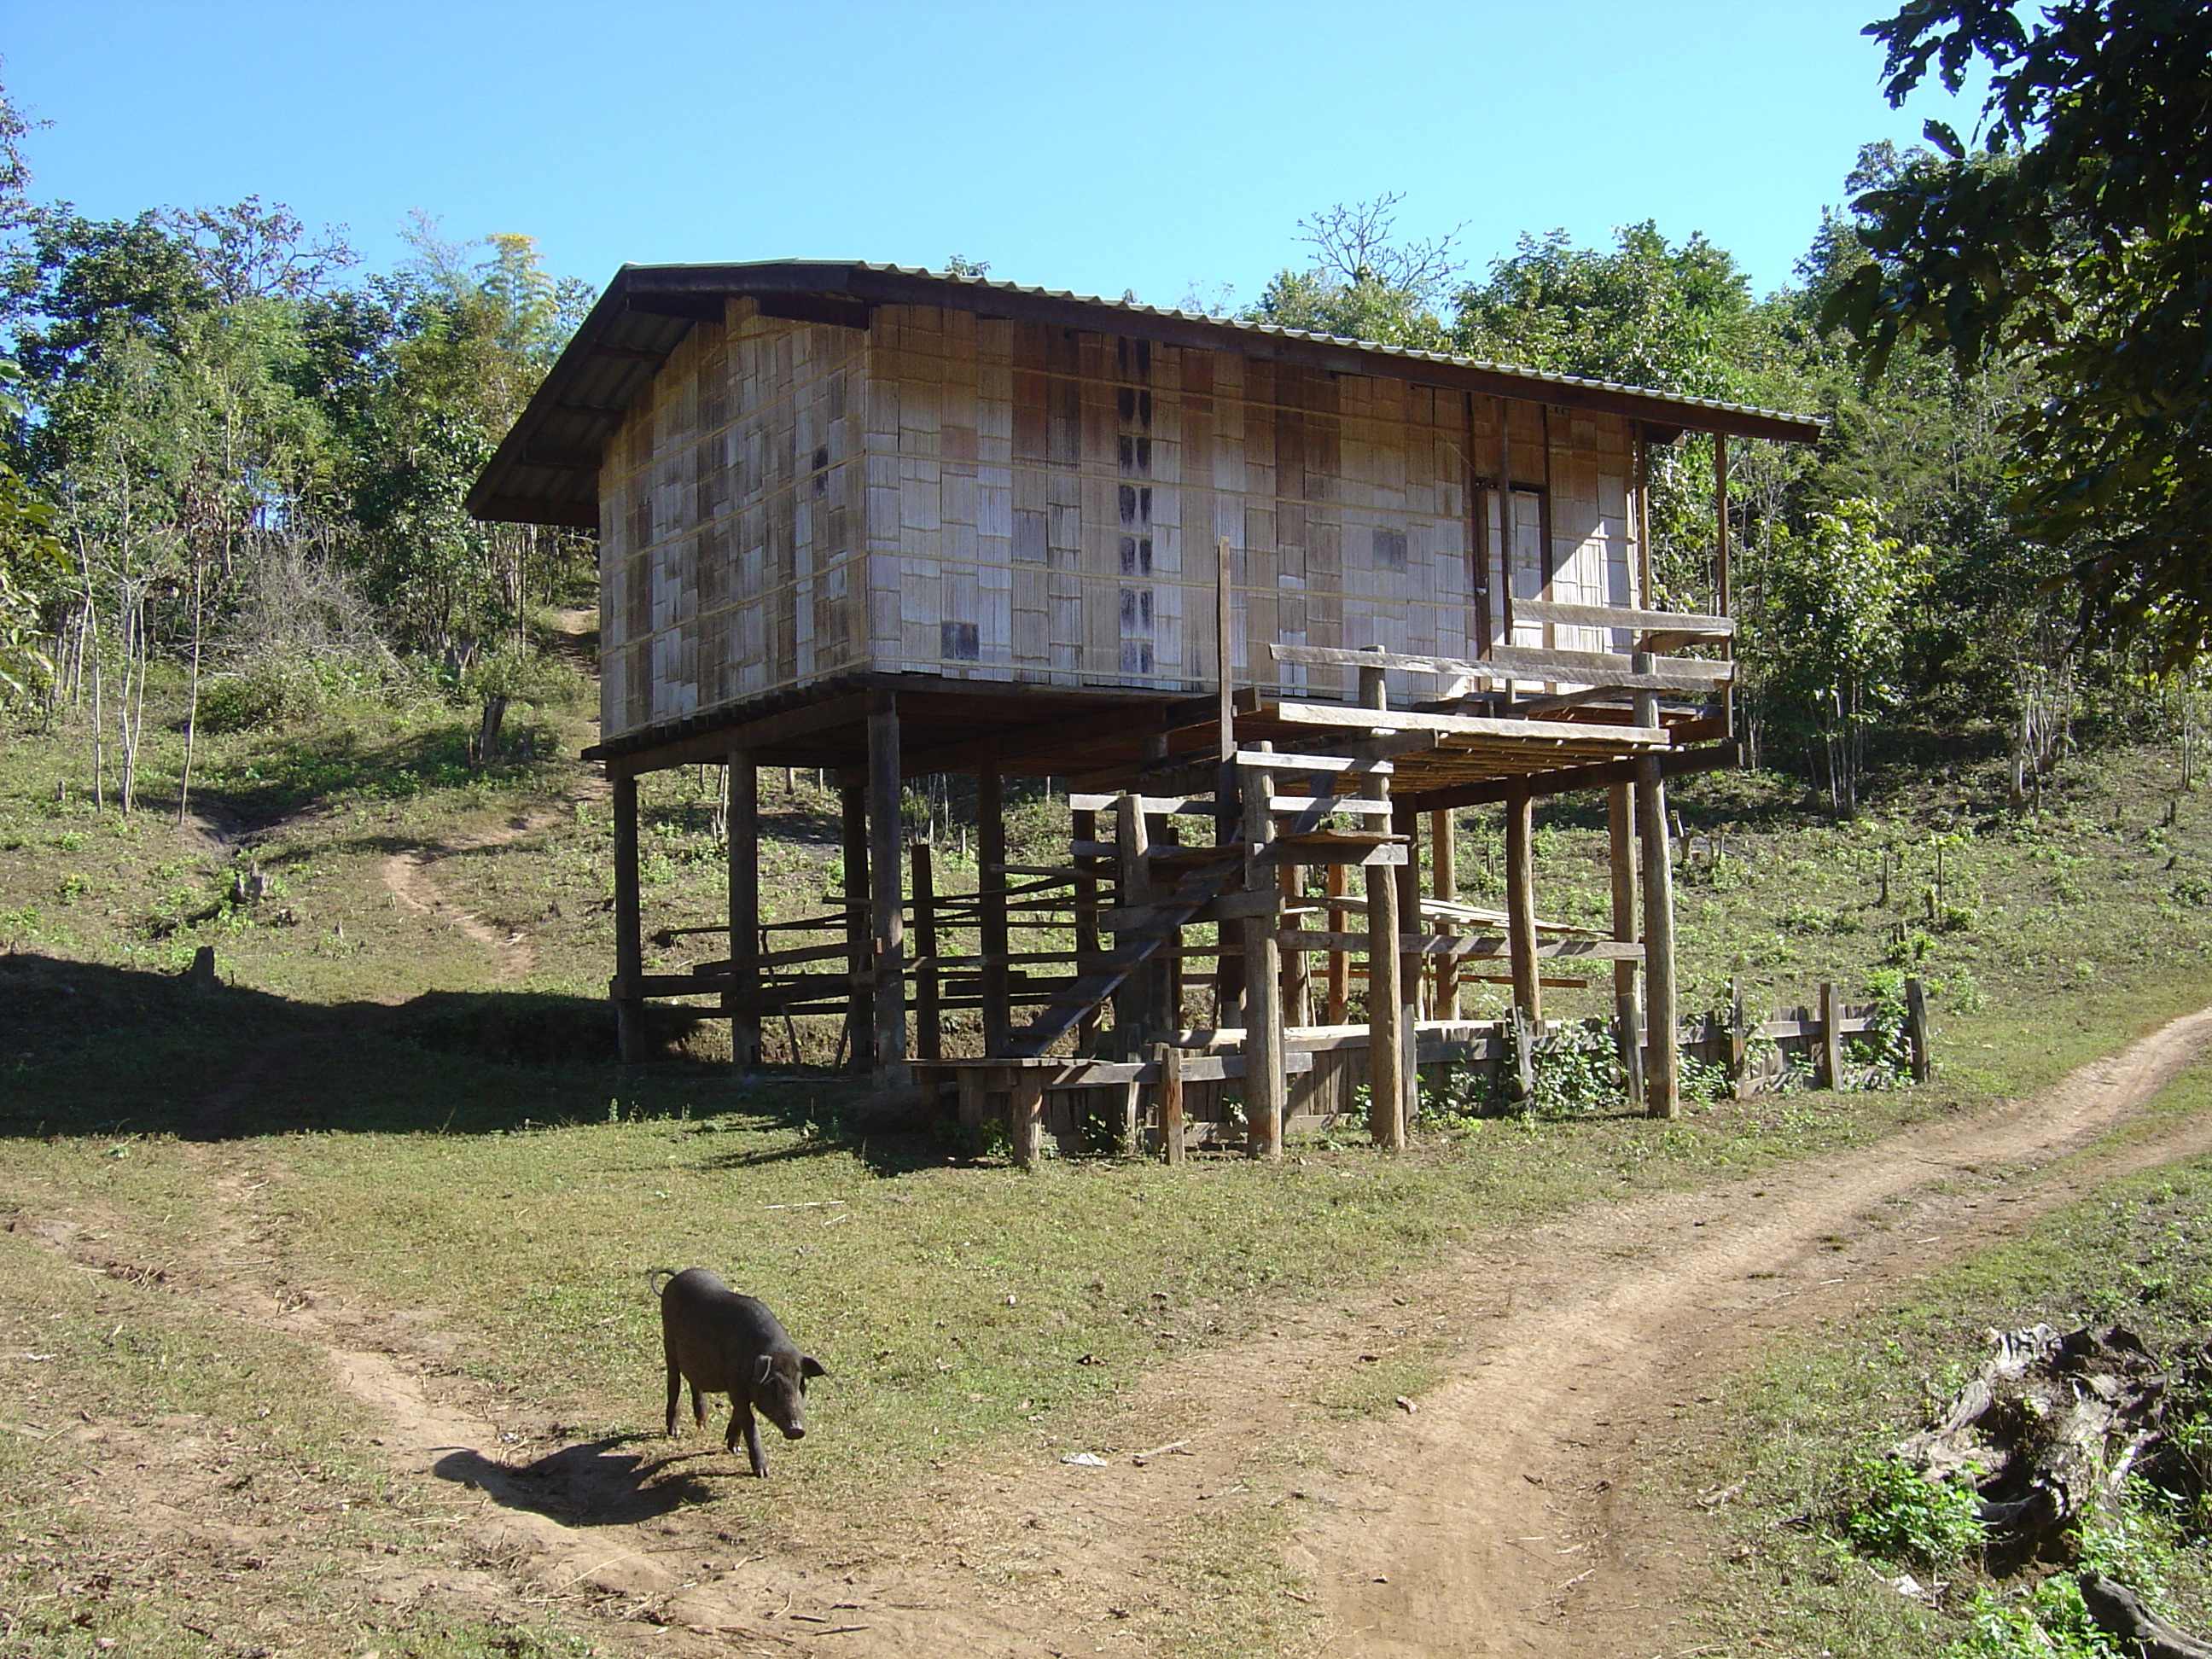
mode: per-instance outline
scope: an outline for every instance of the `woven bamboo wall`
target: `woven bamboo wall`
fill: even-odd
[[[1273,669],[1268,641],[1461,656],[1476,655],[1475,562],[1498,559],[1497,419],[1509,409],[1517,520],[1525,521],[1522,591],[1583,602],[1637,603],[1630,436],[1626,421],[1201,350],[926,307],[878,307],[867,331],[759,319],[741,301],[723,325],[697,326],[630,414],[601,471],[605,732],[610,736],[860,668],[1024,683],[1188,690],[1211,685],[1216,538],[1230,538],[1237,593],[1232,657],[1239,680],[1328,696],[1349,695],[1348,672]],[[1516,640],[1584,647],[1606,643],[1595,631],[1522,626]]]

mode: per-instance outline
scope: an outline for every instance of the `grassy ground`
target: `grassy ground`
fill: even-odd
[[[2120,1323],[2161,1356],[2181,1357],[2212,1340],[2212,1159],[2195,1158],[2113,1183],[2045,1218],[2021,1238],[1926,1279],[1909,1299],[1875,1310],[1776,1359],[1735,1401],[1739,1436],[1706,1450],[1705,1475],[1747,1481],[1734,1543],[1726,1630],[1745,1644],[1844,1656],[1937,1651],[1951,1642],[1972,1643],[1975,1595],[2017,1611],[2033,1600],[2034,1574],[1992,1583],[1972,1557],[1891,1561],[1856,1553],[1843,1536],[1842,1517],[1867,1501],[1861,1465],[1929,1423],[1989,1354],[1989,1332],[2048,1322],[2062,1329]],[[2204,1507],[2146,1499],[2100,1532],[2097,1547],[2188,1629],[2212,1627],[2212,1539]],[[2212,1067],[2200,1066],[2170,1085],[2136,1132],[2212,1105]],[[1961,1649],[1978,1658],[2050,1651],[2030,1639]],[[1899,1572],[1915,1573],[1933,1597],[1905,1597],[1891,1587]]]
[[[1686,820],[1723,850],[1691,853],[1681,875],[1682,957],[1692,1006],[1744,977],[1754,1000],[1801,1001],[1826,977],[1856,989],[1878,968],[1912,967],[1936,984],[1939,1073],[1929,1088],[1703,1106],[1674,1125],[1619,1117],[1482,1124],[1389,1160],[1358,1146],[1307,1143],[1281,1168],[1201,1159],[1182,1172],[1107,1160],[1064,1160],[1030,1177],[921,1139],[867,1138],[844,1123],[842,1085],[809,1073],[739,1090],[721,1069],[679,1059],[624,1073],[607,1063],[607,823],[572,755],[589,730],[580,703],[526,714],[505,764],[471,769],[460,713],[358,704],[307,725],[210,737],[195,799],[212,831],[178,830],[162,815],[172,732],[149,756],[146,813],[93,812],[81,729],[0,738],[0,1216],[100,1228],[148,1279],[86,1282],[0,1236],[21,1274],[0,1310],[41,1361],[9,1360],[0,1376],[98,1419],[187,1417],[366,1492],[374,1486],[358,1422],[332,1411],[279,1339],[233,1342],[225,1364],[163,1363],[224,1341],[217,1328],[148,1286],[195,1273],[220,1228],[190,1134],[222,1097],[221,1129],[254,1170],[253,1216],[274,1283],[420,1311],[453,1338],[450,1364],[500,1398],[594,1431],[636,1431],[659,1409],[645,1268],[705,1261],[763,1294],[832,1370],[816,1399],[822,1434],[778,1454],[778,1503],[740,1517],[761,1536],[825,1549],[881,1526],[917,1466],[1027,1446],[1082,1444],[1101,1403],[1190,1346],[1231,1338],[1336,1287],[1377,1283],[1482,1230],[1579,1204],[1867,1141],[1914,1120],[2033,1087],[2202,999],[2212,815],[2176,794],[2170,757],[2140,749],[2074,763],[2032,819],[1996,814],[1967,782],[1897,797],[1851,824],[1806,815],[1793,787],[1759,779],[1706,780],[1679,794]],[[97,1529],[80,1495],[94,1453],[44,1429],[0,1442],[0,1493],[45,1519],[20,1531],[16,1588],[74,1608],[88,1594],[66,1561]],[[721,904],[709,776],[677,771],[646,785],[647,927],[708,922]],[[811,908],[830,878],[835,799],[804,774],[766,780],[771,918]],[[1561,805],[1540,816],[1540,890],[1546,915],[1595,921],[1605,895],[1602,820]],[[413,848],[457,848],[429,870],[441,890],[532,953],[519,985],[494,991],[488,948],[398,903],[381,872]],[[1342,1410],[1369,1410],[1419,1386],[1435,1358],[1413,1340],[1346,1386]],[[1462,826],[1466,896],[1496,892],[1497,821],[1470,811]],[[1014,842],[1043,855],[1066,831],[1057,803],[1037,791],[1018,812]],[[214,945],[227,986],[196,995],[177,975],[200,944]],[[152,1357],[100,1336],[117,1324],[161,1333]],[[376,1509],[396,1528],[429,1524],[408,1499]],[[258,903],[236,896],[249,863],[271,878]],[[411,1632],[462,1654],[492,1636]],[[465,842],[526,817],[536,827],[494,846]],[[955,853],[940,862],[945,888],[973,877]],[[1945,889],[1930,907],[1938,837]]]

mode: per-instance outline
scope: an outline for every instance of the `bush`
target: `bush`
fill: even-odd
[[[1978,1497],[1971,1488],[1946,1481],[1932,1481],[1893,1459],[1868,1457],[1853,1469],[1851,1484],[1860,1496],[1840,1516],[1842,1531],[1854,1547],[1866,1553],[1936,1568],[1954,1564],[1981,1547],[1985,1534],[1978,1514]]]

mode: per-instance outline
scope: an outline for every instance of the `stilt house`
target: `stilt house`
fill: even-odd
[[[957,1085],[967,1116],[1006,1113],[1018,1155],[1034,1156],[1050,1103],[1111,1090],[1131,1149],[1231,1138],[1272,1156],[1326,1073],[1341,1101],[1364,1078],[1376,1138],[1401,1141],[1419,1066],[1449,1053],[1503,1053],[1498,1030],[1460,1020],[1459,985],[1495,963],[1510,973],[1514,1021],[1534,1030],[1546,974],[1579,959],[1612,975],[1626,1071],[1656,1114],[1674,1111],[1676,1068],[1665,780],[1732,763],[1726,471],[1728,439],[1812,440],[1816,422],[1746,407],[1012,285],[858,263],[626,267],[604,294],[471,493],[478,517],[596,528],[601,569],[602,761],[614,782],[617,939],[611,991],[631,1046],[645,999],[702,999],[731,1019],[738,1065],[757,1061],[764,1019],[842,1012],[854,1058],[888,1087]],[[636,778],[701,762],[730,769],[728,946],[680,971],[646,972],[637,867]],[[764,765],[831,769],[844,804],[843,884],[830,915],[763,922],[757,873],[758,771]],[[1529,802],[1538,795],[1609,791],[1616,906],[1609,938],[1539,925],[1530,878]],[[1692,431],[1717,437],[1711,601],[1689,615],[1651,605],[1646,452]],[[928,846],[905,844],[902,782],[928,774],[972,775],[980,805],[976,890],[939,892]],[[1064,862],[1011,866],[1000,819],[1001,780],[1021,773],[1066,779],[1075,830]],[[1509,902],[1495,915],[1457,902],[1450,809],[1507,804]],[[976,1053],[949,1054],[942,1021],[954,1009],[981,1012]],[[1232,1079],[1243,1118],[1194,1109]]]

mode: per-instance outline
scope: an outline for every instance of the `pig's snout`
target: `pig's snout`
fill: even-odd
[[[806,1431],[803,1424],[799,1423],[779,1425],[784,1437],[788,1440],[796,1441],[805,1438]]]

